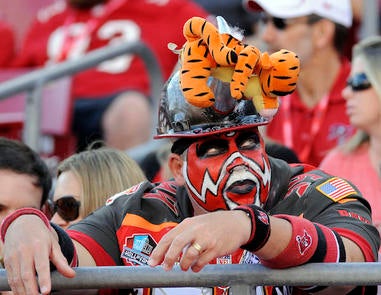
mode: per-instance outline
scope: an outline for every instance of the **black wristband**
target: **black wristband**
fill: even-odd
[[[67,260],[70,266],[77,266],[77,257],[75,248],[73,243],[71,239],[64,229],[63,229],[59,226],[51,222],[50,223],[51,227],[54,229],[58,236],[59,241],[58,241],[62,252],[64,256]],[[51,270],[56,270],[55,266],[51,263]]]
[[[250,237],[247,243],[241,246],[242,249],[254,252],[262,248],[269,239],[271,229],[270,225],[270,221],[268,213],[260,207],[253,204],[251,205],[242,205],[235,208],[234,210],[242,210],[247,214],[251,221],[251,232]]]

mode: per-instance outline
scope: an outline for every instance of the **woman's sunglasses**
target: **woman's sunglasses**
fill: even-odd
[[[365,73],[357,73],[355,74],[347,80],[347,86],[351,87],[352,91],[360,91],[368,89],[371,87],[371,84],[368,79]]]
[[[79,215],[80,201],[76,200],[73,196],[64,196],[54,202],[54,213],[56,213],[63,219],[68,222],[72,221],[78,218]]]

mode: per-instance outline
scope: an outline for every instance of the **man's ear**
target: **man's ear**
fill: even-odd
[[[168,165],[177,184],[180,185],[184,185],[185,183],[182,171],[183,164],[183,160],[180,155],[172,153],[171,153],[168,158]]]
[[[335,31],[335,25],[332,21],[325,19],[321,19],[323,20],[320,20],[314,24],[314,36],[315,44],[318,48],[322,48],[326,47],[326,45],[333,42]]]

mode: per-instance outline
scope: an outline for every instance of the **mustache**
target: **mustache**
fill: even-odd
[[[256,185],[260,182],[259,181],[258,177],[251,172],[246,167],[242,166],[237,166],[230,175],[226,183],[226,189],[230,190],[230,188],[238,185],[242,185],[246,184],[251,185]]]

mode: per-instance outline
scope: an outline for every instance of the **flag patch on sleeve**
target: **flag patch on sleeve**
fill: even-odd
[[[317,186],[317,190],[319,191],[324,195],[336,202],[348,196],[353,194],[357,194],[356,190],[346,181],[340,178],[336,177],[334,177],[321,184]]]

